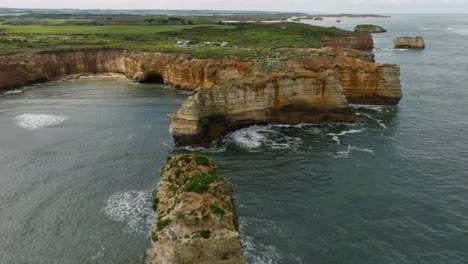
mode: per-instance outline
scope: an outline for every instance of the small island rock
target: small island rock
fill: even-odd
[[[425,48],[425,44],[424,40],[421,36],[417,36],[415,37],[399,37],[395,39],[394,40],[394,47],[397,48],[406,48],[419,49],[423,49]]]
[[[382,33],[387,32],[387,30],[380,26],[374,25],[366,24],[364,25],[357,25],[354,29],[355,32],[360,32],[377,33]]]
[[[157,218],[154,224],[151,235],[152,240],[151,246],[147,251],[146,264],[177,264],[186,263],[209,264],[245,264],[239,232],[239,222],[233,196],[233,187],[226,179],[218,175],[217,167],[212,159],[199,154],[186,154],[168,158],[161,170],[161,181],[152,205],[153,209],[157,212]]]

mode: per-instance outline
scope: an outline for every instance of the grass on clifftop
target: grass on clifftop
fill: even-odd
[[[316,48],[323,46],[322,36],[348,36],[356,33],[335,28],[328,28],[296,23],[256,23],[222,24],[216,23],[207,18],[195,17],[185,18],[167,17],[167,18],[140,16],[110,17],[84,17],[67,19],[62,16],[56,18],[30,17],[18,16],[0,20],[0,54],[28,52],[53,51],[66,51],[96,49],[123,49],[143,51],[182,53],[201,58],[212,58],[229,57],[237,59],[253,59],[267,57],[285,57],[299,55],[300,51],[282,50],[275,50],[281,47]]]

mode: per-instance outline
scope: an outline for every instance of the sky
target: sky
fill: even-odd
[[[346,0],[267,0],[39,0],[38,0],[0,0],[0,7],[35,8],[69,8],[92,9],[198,9],[221,10],[248,10],[271,11],[290,11],[310,13],[310,12],[321,13],[404,13],[468,13],[468,0]]]

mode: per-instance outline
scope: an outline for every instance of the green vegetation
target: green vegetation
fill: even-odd
[[[179,178],[182,172],[182,169],[181,168],[177,168],[175,171],[175,174],[176,178]]]
[[[210,236],[211,235],[211,231],[209,230],[203,230],[199,232],[200,236],[205,239],[208,239]]]
[[[140,51],[166,52],[187,54],[199,58],[212,58],[229,57],[237,59],[247,59],[270,58],[279,59],[301,55],[308,52],[291,49],[277,49],[282,47],[317,48],[324,45],[323,36],[343,36],[359,34],[332,27],[327,28],[297,23],[249,23],[223,24],[219,20],[248,20],[281,19],[286,18],[287,14],[257,13],[248,13],[231,16],[201,16],[194,14],[180,16],[175,12],[166,14],[148,11],[143,15],[137,11],[125,13],[121,13],[94,11],[48,11],[6,10],[17,12],[13,15],[4,14],[0,20],[0,53],[4,54],[24,52],[59,51],[66,51],[96,49],[126,49]]]
[[[375,25],[367,24],[361,24],[363,25],[359,25],[355,26],[354,31],[359,32],[366,32],[377,33],[386,32],[386,31],[383,27]]]
[[[157,230],[160,231],[166,227],[166,226],[170,224],[171,220],[170,222],[170,219],[160,219],[157,223]]]
[[[214,214],[221,215],[219,216],[224,216],[225,214],[225,210],[222,209],[215,204],[214,203],[210,205],[210,211]]]
[[[211,163],[208,157],[205,156],[200,154],[194,154],[194,157],[193,157],[195,161],[198,165],[209,166],[211,165]]]
[[[156,242],[157,240],[158,242],[158,236],[153,230],[151,234],[152,241]]]
[[[195,192],[201,194],[206,193],[208,190],[211,183],[215,182],[220,180],[220,177],[206,173],[207,172],[198,171],[194,173],[194,174],[184,186],[184,191],[189,192]]]
[[[190,163],[191,161],[191,159],[189,155],[187,154],[183,155],[180,157],[180,160],[185,161],[183,162]]]
[[[156,211],[159,203],[159,199],[158,197],[154,197],[152,201],[152,208],[155,212]]]

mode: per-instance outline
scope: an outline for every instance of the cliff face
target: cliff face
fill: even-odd
[[[358,104],[369,104],[392,105],[398,104],[402,96],[400,81],[400,69],[398,65],[382,64],[366,61],[359,59],[346,56],[315,56],[313,57],[308,57],[294,58],[289,60],[289,64],[294,66],[297,69],[301,68],[316,72],[323,72],[333,68],[336,72],[343,88],[344,95],[349,103]]]
[[[183,89],[198,90],[196,94],[188,98],[179,111],[172,116],[171,133],[177,142],[192,145],[204,145],[221,136],[230,130],[251,124],[268,123],[285,123],[289,124],[331,122],[354,122],[355,115],[347,103],[372,104],[397,104],[401,97],[401,91],[398,66],[394,65],[374,63],[372,54],[352,49],[327,47],[320,49],[305,49],[310,55],[284,60],[264,58],[260,60],[244,61],[229,59],[192,59],[184,55],[110,50],[47,53],[0,56],[0,89],[10,88],[35,82],[52,80],[72,74],[121,73],[132,79],[139,81],[149,80],[163,82]]]
[[[201,155],[193,154],[171,157],[161,169],[161,181],[157,191],[157,198],[152,205],[157,211],[158,218],[153,227],[151,247],[147,251],[146,263],[157,264],[197,263],[204,264],[240,264],[245,263],[239,232],[239,223],[233,196],[233,189],[226,179],[218,176],[216,166],[213,160]]]
[[[374,44],[372,36],[369,32],[366,34],[358,35],[354,36],[340,37],[324,37],[325,43],[326,41],[326,46],[330,47],[341,48],[347,48],[361,50],[371,50],[374,48]]]
[[[353,111],[349,108],[337,75],[334,71],[329,71],[318,73],[304,71],[300,73],[275,73],[262,78],[251,78],[245,77],[231,85],[222,87],[215,87],[203,90],[188,98],[178,112],[171,117],[172,121],[169,131],[176,141],[183,144],[198,145],[205,145],[220,137],[230,130],[250,124],[273,123],[293,124],[304,123],[339,122],[354,122],[356,118]]]
[[[399,37],[395,39],[394,40],[394,47],[397,48],[406,48],[423,49],[425,48],[425,44],[424,40],[421,36],[418,36],[414,37]]]

